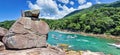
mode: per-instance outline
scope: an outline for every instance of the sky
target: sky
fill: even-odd
[[[117,1],[118,0],[0,0],[0,22],[7,20],[15,20],[21,17],[21,11],[23,10],[38,9],[40,10],[40,14],[39,16],[40,18],[53,19],[57,19],[61,18],[70,13],[76,10],[78,10],[88,8],[95,4],[98,4],[109,3]]]

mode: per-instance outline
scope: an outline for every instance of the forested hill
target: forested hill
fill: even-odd
[[[120,36],[120,1],[115,2],[110,4],[98,4],[91,7],[87,9],[81,10],[79,12],[71,14],[72,15],[68,15],[68,16],[61,19],[56,20],[42,19],[43,20],[44,20],[49,24],[50,28],[50,29],[57,30],[55,29],[59,30],[57,29],[62,30],[64,30],[77,31],[89,33],[102,34],[106,34]],[[0,25],[2,27],[9,29],[9,27],[15,22],[13,21],[4,21],[6,22],[1,22]]]
[[[74,31],[86,32],[89,33],[102,34],[117,35],[117,36],[120,35],[120,1],[115,2],[110,4],[100,4],[100,5],[98,4],[91,7],[90,8],[79,11],[79,13],[74,13],[69,15],[71,16],[68,15],[68,16],[58,20],[44,20],[49,23],[50,28],[55,30],[56,29],[60,29]]]
[[[12,21],[5,20],[7,21],[0,22],[0,27],[2,27],[8,29],[12,26],[15,21],[16,20],[10,20]]]
[[[101,7],[120,7],[120,0],[119,1],[108,4],[98,4],[94,5],[91,7],[86,10],[93,10]],[[70,13],[64,17],[64,18],[72,15],[80,12],[83,10],[85,10],[86,9],[82,9],[82,10],[76,10]]]

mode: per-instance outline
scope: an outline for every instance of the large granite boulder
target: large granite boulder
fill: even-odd
[[[4,37],[8,30],[4,28],[0,27],[0,40],[1,42],[3,37]]]
[[[0,51],[6,50],[5,49],[5,47],[3,43],[1,41],[0,44]]]
[[[19,50],[15,51],[17,50],[10,50],[0,51],[0,55],[65,55],[65,52],[58,48],[53,47],[51,48],[35,48],[31,49]]]
[[[29,17],[23,17],[21,18],[14,23],[8,32],[3,39],[4,44],[8,47],[6,48],[17,49],[24,49],[29,48],[40,47],[44,47],[48,44],[46,44],[46,40],[49,29],[49,27],[47,23],[41,20],[33,20]]]

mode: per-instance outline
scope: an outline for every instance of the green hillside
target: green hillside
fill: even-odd
[[[118,2],[114,2],[109,4],[98,4],[91,6],[93,7],[87,8],[87,10],[92,10],[97,9],[101,7],[120,7],[120,0],[116,1]],[[83,10],[76,10],[70,13],[64,17],[64,18],[75,14],[80,12],[86,9],[82,9]]]
[[[2,27],[8,29],[10,28],[15,21],[16,20],[7,21],[9,20],[2,22],[0,22],[0,27]]]
[[[50,28],[55,30],[56,29],[64,30],[77,31],[89,33],[102,34],[106,33],[104,34],[118,35],[116,36],[120,35],[120,7],[118,5],[120,5],[120,1],[118,2],[117,2],[110,4],[100,4],[100,5],[98,4],[91,7],[87,9],[85,9],[81,11],[78,12],[80,13],[75,13],[71,15],[61,19],[57,20],[44,20],[49,23]],[[115,4],[117,4],[117,5],[116,7]]]

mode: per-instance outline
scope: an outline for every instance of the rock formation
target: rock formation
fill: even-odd
[[[50,47],[46,48],[36,48],[23,50],[18,50],[20,51],[16,50],[18,51],[12,50],[8,50],[2,51],[1,50],[0,55],[65,55],[65,54],[62,50],[58,49],[55,49],[55,47],[52,48]]]
[[[24,16],[26,17],[22,17],[15,22],[10,29],[3,39],[3,41],[7,47],[7,48],[14,49],[24,49],[29,48],[40,47],[44,47],[48,44],[46,44],[46,40],[49,29],[49,27],[47,23],[43,21],[38,19],[38,18],[35,17],[38,17],[34,15],[38,15],[38,13],[39,15],[38,10],[34,10],[32,11],[28,11],[30,12],[26,11],[24,13],[26,14]],[[32,20],[32,18],[34,18],[36,19]]]
[[[4,28],[0,27],[0,40],[1,42],[3,37],[4,37],[8,30]]]
[[[26,11],[22,13],[22,17],[31,17],[33,19],[34,18],[38,18],[40,11],[38,10],[26,10]]]
[[[105,54],[101,52],[97,52],[85,51],[68,51],[67,50],[66,55],[105,55]]]
[[[3,43],[1,41],[0,44],[0,51],[6,50],[5,49],[5,47]]]
[[[0,32],[1,36],[4,36],[2,40],[3,40],[4,44],[1,41],[0,44],[0,55],[65,55],[65,52],[60,49],[56,47],[53,47],[46,43],[47,37],[47,35],[49,31],[49,27],[47,23],[43,21],[38,19],[39,14],[39,10],[32,10],[28,11],[24,11],[23,15],[22,13],[23,16],[15,22],[9,30],[6,35],[1,32],[1,34]],[[10,50],[5,50],[5,45],[7,48],[8,49]]]

